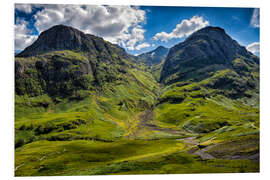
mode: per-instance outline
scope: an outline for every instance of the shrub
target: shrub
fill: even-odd
[[[21,138],[15,141],[15,148],[17,148],[22,146],[26,143],[25,142],[23,138]]]

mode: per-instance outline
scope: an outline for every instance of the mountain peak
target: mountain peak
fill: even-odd
[[[206,27],[205,27],[196,31],[190,35],[187,39],[191,37],[192,37],[203,34],[211,35],[215,34],[216,35],[224,36],[228,36],[223,28],[220,27],[208,26]]]
[[[180,78],[184,79],[189,77],[194,71],[199,69],[217,65],[220,66],[225,66],[227,67],[232,66],[232,63],[236,58],[251,59],[256,63],[258,63],[258,58],[246,50],[246,48],[240,45],[227,34],[223,28],[217,27],[208,26],[197,31],[190,35],[185,41],[178,44],[171,48],[164,64],[163,69],[161,76],[161,81],[163,81],[172,75],[176,73],[181,74]]]
[[[60,24],[61,25],[56,25],[42,32],[34,43],[17,55],[19,57],[24,57],[36,55],[46,52],[52,51],[63,50],[74,50],[87,51],[91,49],[90,47],[92,43],[90,42],[92,37],[93,39],[94,37],[94,36],[86,34],[79,30],[75,28],[68,26]],[[99,39],[103,40],[102,38]]]
[[[59,24],[59,25],[52,26],[52,27],[44,31],[40,34],[40,38],[47,38],[47,36],[52,36],[56,38],[59,40],[59,38],[65,38],[62,40],[73,39],[80,39],[82,35],[83,37],[85,34],[83,32],[77,29],[70,26],[66,26],[66,25]],[[53,39],[52,37],[50,38]]]
[[[163,46],[158,46],[155,50],[167,49],[169,49]]]
[[[252,55],[244,48],[246,47],[241,46],[226,33],[225,30],[219,27],[208,26],[195,32],[188,37],[185,41],[174,46],[170,51],[168,55],[168,58],[175,56],[178,50],[184,48],[186,51],[182,55],[186,54],[188,58],[194,59],[198,58],[199,59],[203,58],[208,59],[219,59],[224,62],[229,62],[235,58],[237,54],[246,57]]]
[[[42,32],[41,35],[50,31],[61,30],[68,30],[82,32],[77,29],[70,26],[65,25],[61,24],[57,24],[59,25],[55,25],[48,29]]]
[[[210,39],[214,39],[220,41],[232,41],[231,37],[227,34],[226,33],[224,29],[219,27],[208,26],[206,27],[201,29],[195,32],[189,36],[186,40],[187,41],[189,41],[193,39],[203,39],[207,40]]]
[[[205,27],[197,31],[198,32],[199,32],[206,31],[204,32],[215,31],[224,32],[225,34],[225,30],[223,28],[219,27],[212,26],[209,26]]]
[[[72,27],[64,25],[56,25],[44,31],[40,34],[38,38],[35,42],[20,53],[16,56],[23,57],[24,57],[36,55],[46,52],[60,50],[73,50],[77,49],[81,50],[86,49],[85,44],[86,35],[81,31]]]
[[[167,56],[169,49],[163,46],[158,46],[157,48],[151,51],[144,53],[140,54],[137,58],[138,60],[146,63],[147,64],[158,64]]]

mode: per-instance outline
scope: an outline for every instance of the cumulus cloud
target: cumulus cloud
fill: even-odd
[[[17,10],[22,12],[27,13],[27,14],[32,12],[32,5],[30,4],[15,4],[15,9],[17,9]]]
[[[255,42],[250,44],[246,47],[247,50],[253,53],[259,53],[260,51],[260,43],[259,42]]]
[[[173,31],[169,33],[163,32],[157,33],[152,39],[164,41],[166,42],[171,39],[176,38],[181,38],[185,36],[188,36],[194,32],[200,29],[209,25],[209,22],[203,19],[203,17],[199,16],[193,16],[193,17],[188,20],[189,19],[185,19],[181,21],[181,23],[176,25],[175,29],[173,29]]]
[[[250,23],[251,26],[256,28],[260,27],[260,13],[258,8],[255,8],[253,11],[253,12]]]
[[[145,43],[142,43],[138,45],[137,45],[135,49],[138,50],[152,46],[148,43],[144,42]]]
[[[37,39],[37,36],[35,35],[31,35],[31,31],[27,29],[27,22],[23,20],[18,20],[18,21],[15,25],[15,50],[21,50],[30,45]]]
[[[87,6],[83,5],[42,5],[43,9],[35,14],[34,17],[36,21],[35,26],[39,33],[45,30],[54,25],[61,24],[72,26],[81,30],[81,31],[103,37],[104,39],[113,43],[116,43],[129,50],[134,50],[137,44],[144,40],[144,36],[145,30],[141,27],[145,22],[145,11],[141,10],[137,7],[125,6],[97,6],[91,5]]]

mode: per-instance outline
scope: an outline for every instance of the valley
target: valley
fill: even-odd
[[[85,34],[74,28],[58,24],[41,34],[37,41],[15,57],[15,176],[93,175],[118,174],[163,174],[259,172],[259,136],[260,132],[259,121],[259,58],[248,51],[227,35],[223,29],[216,27],[206,27],[192,34],[184,41],[167,50],[163,48],[161,52],[162,58],[156,58],[150,63],[146,63],[148,55],[153,53],[142,55],[143,59],[127,54],[123,49],[100,38],[92,35]]]

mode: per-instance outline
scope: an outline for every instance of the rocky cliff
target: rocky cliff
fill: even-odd
[[[259,58],[254,55],[245,49],[245,47],[241,46],[227,34],[222,28],[209,26],[195,32],[191,35],[183,42],[178,44],[171,48],[165,61],[161,75],[161,82],[169,83],[174,82],[179,80],[192,79],[200,79],[207,74],[207,71],[216,71],[217,69],[232,68],[234,63],[232,62],[236,59],[239,58],[249,64],[259,64]]]

